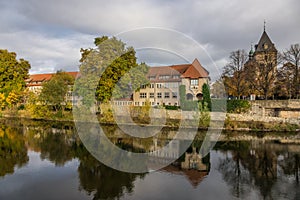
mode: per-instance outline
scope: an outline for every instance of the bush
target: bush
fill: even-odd
[[[227,100],[227,112],[232,113],[243,113],[247,112],[250,108],[251,106],[249,102],[250,101],[244,100]]]
[[[177,106],[168,105],[164,106],[166,108],[164,109],[171,110],[177,110],[180,108]]]

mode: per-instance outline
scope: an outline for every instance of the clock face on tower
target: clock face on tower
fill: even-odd
[[[263,43],[263,48],[266,50],[268,47],[269,46],[265,43],[264,45]]]

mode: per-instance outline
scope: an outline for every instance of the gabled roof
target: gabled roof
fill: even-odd
[[[161,169],[161,171],[166,171],[166,172],[178,175],[184,176],[190,183],[195,189],[200,183],[209,173],[208,171],[200,171],[193,169],[185,170],[187,169],[180,169],[180,168],[175,166],[171,164]]]
[[[166,66],[154,67],[150,67],[148,74],[148,77],[156,77],[151,81],[163,81],[159,79],[159,76],[164,75],[169,75],[171,76],[178,75],[182,78],[207,78],[209,77],[209,73],[200,63],[197,59],[195,59],[192,64],[185,64]],[[172,81],[170,78],[168,81]]]
[[[273,44],[271,40],[266,32],[267,31],[264,31],[257,45],[255,45],[255,52],[268,51],[277,51],[274,44]],[[268,48],[265,49],[264,46],[266,44]]]

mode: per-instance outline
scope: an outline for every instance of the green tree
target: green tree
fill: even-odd
[[[211,106],[212,106],[210,94],[210,89],[208,85],[209,84],[204,83],[206,84],[203,84],[202,89],[203,96],[203,100],[202,102],[203,106],[206,104],[209,111],[211,111]]]
[[[2,101],[1,105],[2,103],[5,108],[9,103],[11,107],[19,102],[20,102],[22,93],[24,90],[26,85],[25,81],[29,76],[29,72],[30,66],[29,62],[23,59],[21,59],[17,60],[17,54],[14,52],[9,52],[6,50],[1,50],[0,48],[0,93],[3,94],[6,100],[6,105],[4,105]]]
[[[69,87],[74,84],[74,78],[70,75],[65,72],[59,71],[49,80],[49,81],[44,83],[39,97],[42,104],[45,105],[52,106],[55,112],[56,111],[63,112],[64,109],[67,104],[66,99],[67,92],[71,89]]]
[[[106,102],[114,98],[121,98],[128,97],[132,92],[140,87],[140,85],[146,83],[146,74],[148,71],[148,66],[143,63],[138,66],[135,54],[135,50],[131,47],[126,47],[126,44],[119,40],[115,37],[109,38],[106,36],[95,38],[94,43],[96,47],[95,49],[81,49],[82,57],[80,60],[81,64],[80,68],[81,78],[79,79],[75,89],[77,94],[83,97],[83,104],[90,105],[95,99],[101,102]],[[96,87],[96,94],[94,94],[92,90]],[[96,81],[98,84],[94,85]]]

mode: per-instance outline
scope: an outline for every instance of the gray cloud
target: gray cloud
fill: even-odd
[[[0,48],[6,48],[17,53],[21,57],[30,60],[32,67],[32,72],[48,72],[62,68],[66,70],[74,70],[78,69],[80,54],[78,50],[82,47],[93,47],[93,37],[104,35],[115,35],[121,32],[141,27],[158,27],[176,30],[192,38],[205,48],[220,70],[223,66],[230,52],[239,49],[249,50],[251,42],[257,43],[263,29],[263,20],[267,20],[267,31],[279,51],[288,48],[290,44],[299,43],[300,26],[298,24],[300,2],[296,0],[272,0],[262,1],[256,0],[246,1],[232,0],[228,1],[218,0],[152,1],[125,1],[121,0],[113,1],[106,1],[92,0],[88,1],[74,0],[30,0],[24,1],[20,0],[0,1]],[[167,40],[160,34],[145,33],[132,38],[125,38],[130,45],[137,46],[161,43],[172,41],[172,37]],[[167,43],[172,50],[181,49],[186,51],[188,55],[188,60],[192,60],[191,56],[195,55],[194,49],[189,47],[185,40],[179,40],[175,37],[173,41]],[[161,55],[152,56],[153,60],[147,60],[152,63],[173,64],[178,61],[172,56]],[[209,61],[205,59],[199,59],[203,65],[209,65]],[[141,57],[145,58],[146,53]]]

